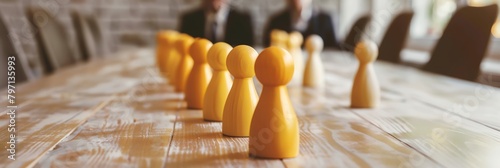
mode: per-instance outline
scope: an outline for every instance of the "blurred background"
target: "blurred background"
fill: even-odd
[[[35,72],[36,77],[42,75],[43,71],[35,38],[37,31],[27,17],[26,9],[30,7],[42,8],[49,12],[59,21],[63,24],[64,30],[68,35],[69,45],[74,51],[79,51],[75,28],[71,18],[71,11],[77,11],[84,15],[95,19],[95,29],[98,29],[102,43],[97,45],[108,53],[129,46],[154,46],[157,32],[164,29],[178,29],[178,17],[184,12],[198,7],[202,0],[0,0],[0,10],[6,25],[11,30],[9,34],[17,34],[14,40],[26,56],[29,65]],[[331,14],[339,42],[343,39],[350,30],[354,22],[360,17],[367,14],[372,15],[372,22],[366,33],[374,40],[379,43],[390,21],[400,10],[413,10],[415,14],[410,29],[410,34],[406,48],[427,52],[431,51],[453,13],[461,6],[469,5],[480,6],[500,2],[500,0],[313,0],[313,5],[324,11]],[[280,11],[286,6],[286,0],[231,0],[230,4],[240,10],[250,13],[253,20],[255,43],[261,45],[264,26],[271,15]],[[498,18],[492,29],[493,39],[486,57],[500,59],[500,24]]]

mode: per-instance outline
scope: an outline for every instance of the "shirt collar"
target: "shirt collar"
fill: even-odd
[[[226,19],[230,9],[228,5],[227,4],[223,4],[220,9],[216,12],[211,10],[207,12],[206,17],[207,15],[208,20],[213,21],[215,20],[217,23],[221,23],[225,22]]]
[[[301,20],[304,21],[309,21],[313,14],[313,9],[312,5],[308,7],[302,9],[301,13],[295,12],[297,11],[292,10],[292,20],[297,21]]]

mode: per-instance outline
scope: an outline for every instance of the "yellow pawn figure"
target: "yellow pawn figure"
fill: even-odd
[[[307,39],[305,45],[306,48],[309,56],[308,57],[304,73],[303,86],[316,88],[319,89],[323,89],[325,84],[324,70],[322,60],[321,62],[320,54],[323,49],[324,45],[323,41],[321,37],[317,35],[310,35]]]
[[[288,50],[293,58],[294,58],[294,74],[291,82],[290,83],[294,85],[300,85],[302,82],[303,77],[304,73],[304,60],[301,47],[303,42],[303,37],[301,33],[296,31],[295,31],[291,33],[290,32],[287,43]]]
[[[222,131],[225,136],[249,136],[250,126],[255,107],[258,101],[258,97],[253,80],[255,74],[254,69],[254,65],[258,54],[251,46],[241,45],[234,48],[229,54],[227,58],[227,67],[229,71],[234,77],[234,81],[225,104],[223,115]]]
[[[169,61],[171,58],[174,48],[173,44],[175,43],[178,33],[175,31],[169,30],[165,30],[158,33],[157,55],[157,64],[162,75],[164,75],[168,77],[169,73],[168,68],[170,63]]]
[[[288,34],[286,31],[281,30],[277,29],[273,29],[271,32],[270,36],[271,46],[273,46],[280,47],[285,49],[287,48]]]
[[[224,106],[226,101],[233,82],[230,74],[227,68],[226,64],[226,60],[229,53],[233,48],[229,44],[222,42],[220,42],[213,45],[208,52],[207,59],[209,65],[214,69],[212,78],[207,88],[204,99],[203,112],[203,116],[205,120],[212,121],[223,121],[223,114]]]
[[[380,88],[375,72],[373,68],[373,63],[376,59],[378,55],[378,47],[373,41],[364,40],[357,44],[355,50],[355,54],[359,61],[359,67],[354,79],[353,84],[351,95],[351,108],[374,108],[378,106],[380,102]]]
[[[255,157],[276,159],[296,157],[299,152],[299,127],[297,117],[289,97],[286,85],[291,81],[294,71],[293,58],[286,50],[276,47],[269,47],[261,52],[256,61],[255,66],[255,71],[257,79],[262,83],[263,89],[253,117],[251,124],[249,144],[249,151],[250,155]]]
[[[211,79],[212,75],[211,69],[207,62],[207,56],[208,50],[214,45],[208,39],[197,38],[191,46],[189,52],[194,62],[192,69],[188,77],[186,85],[185,96],[185,100],[187,103],[187,107],[191,109],[203,109],[203,101],[207,87]]]
[[[183,54],[185,49],[178,43],[182,43],[180,41],[184,40],[185,39],[192,39],[192,37],[188,35],[183,33],[184,34],[179,34],[177,35],[175,40],[173,43],[171,50],[171,54],[167,62],[168,62],[167,68],[169,80],[169,84],[176,86],[177,74],[180,65],[183,58]]]
[[[173,71],[175,82],[175,91],[178,92],[184,92],[185,90],[186,82],[193,65],[193,60],[189,54],[188,50],[191,45],[194,41],[194,40],[195,39],[188,35],[184,34],[180,36],[179,40],[176,41],[176,47],[179,53],[180,57],[179,66],[178,64],[177,69],[174,73]]]
[[[167,53],[168,55],[166,62],[166,67],[165,69],[167,73],[167,76],[169,84],[175,84],[175,74],[176,72],[181,59],[179,52],[175,44],[180,36],[179,34],[176,34],[173,38],[169,45]]]

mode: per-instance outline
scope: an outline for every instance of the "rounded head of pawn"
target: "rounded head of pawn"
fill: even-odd
[[[318,35],[310,35],[306,40],[305,44],[305,48],[306,48],[308,52],[317,52],[323,50],[324,44],[323,39]]]
[[[186,34],[180,34],[177,39],[175,43],[175,47],[178,51],[181,56],[184,56],[188,54],[188,51],[191,45],[194,41],[194,38]]]
[[[163,30],[158,33],[159,38],[163,39],[166,44],[168,45],[173,44],[176,40],[176,38],[179,33],[177,31],[171,30]]]
[[[293,31],[295,32],[290,33],[288,37],[288,47],[291,48],[300,47],[302,45],[303,41],[303,37],[301,33],[297,31]]]
[[[378,48],[376,44],[372,41],[368,40],[361,40],[356,46],[355,50],[355,54],[358,59],[361,63],[367,63],[375,61],[378,55]]]
[[[189,53],[195,63],[206,63],[207,61],[207,54],[209,50],[212,46],[213,44],[209,40],[202,38],[196,38],[190,47],[189,49]]]
[[[237,46],[228,54],[226,62],[227,62],[227,67],[230,73],[236,78],[251,78],[251,77],[255,76],[254,65],[255,65],[255,61],[258,55],[257,51],[251,47],[246,45],[241,45]]]
[[[230,45],[224,42],[218,42],[211,47],[208,52],[207,59],[208,63],[214,70],[218,71],[222,71],[227,70],[226,60],[230,51],[233,49]]]
[[[277,45],[281,46],[286,45],[286,41],[288,40],[288,33],[285,31],[277,29],[273,29],[271,33],[271,40],[273,44],[273,45]]]
[[[262,51],[257,58],[255,65],[255,71],[257,78],[263,85],[268,86],[278,86],[285,85],[290,82],[293,76],[294,70],[294,66],[293,57],[287,51],[282,48],[278,47],[269,47]]]
[[[279,32],[280,31],[282,31],[278,29],[274,29],[270,32],[270,36],[271,42],[276,42]]]

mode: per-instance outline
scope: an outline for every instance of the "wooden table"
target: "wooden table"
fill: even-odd
[[[375,109],[352,109],[348,107],[352,80],[358,64],[351,54],[327,51],[323,53],[328,89],[321,91],[289,85],[290,95],[300,122],[300,154],[297,158],[278,160],[248,158],[248,138],[233,138],[221,136],[221,122],[203,122],[201,110],[187,110],[180,94],[176,93],[156,71],[153,48],[123,52],[114,58],[95,61],[67,69],[45,78],[18,86],[15,93],[18,107],[16,118],[16,161],[9,160],[6,149],[0,151],[0,167],[194,167],[393,167],[500,167],[500,89],[423,72],[416,69],[377,61],[375,66],[382,88],[382,107]],[[0,137],[2,143],[9,141],[7,106],[6,96],[1,96]]]

